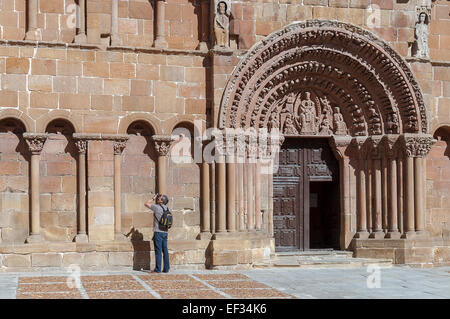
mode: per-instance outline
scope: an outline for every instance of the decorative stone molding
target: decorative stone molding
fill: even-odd
[[[30,133],[24,133],[23,136],[27,143],[30,151],[32,155],[39,155],[41,152],[48,137],[48,134]]]
[[[172,142],[175,141],[176,137],[172,136],[162,135],[154,135],[153,134],[152,139],[154,143],[155,149],[160,156],[167,156],[169,152]]]
[[[396,158],[399,154],[401,151],[399,144],[399,136],[397,135],[386,135],[382,137],[382,142],[384,146],[384,150],[385,154],[388,158]]]
[[[411,157],[424,157],[428,154],[433,144],[437,141],[430,135],[414,135],[406,134],[402,136],[405,149],[406,156]]]
[[[420,88],[409,66],[386,42],[369,32],[353,25],[332,21],[310,20],[312,21],[294,23],[271,35],[255,45],[239,63],[228,83],[222,99],[218,127],[269,128],[279,125],[285,134],[301,135],[301,131],[288,111],[289,107],[295,108],[297,103],[301,104],[306,98],[306,92],[317,92],[320,104],[320,98],[326,98],[330,103],[339,106],[343,121],[350,135],[355,136],[377,135],[408,132],[409,133],[428,132],[426,110]],[[314,133],[321,128],[324,134],[329,134],[327,126],[335,121],[327,121],[319,124],[319,129],[315,128]],[[283,124],[282,113],[287,119],[287,126]],[[333,135],[343,134],[342,127],[338,133],[334,131]],[[300,94],[302,101],[295,102]],[[314,96],[312,102],[317,106]]]

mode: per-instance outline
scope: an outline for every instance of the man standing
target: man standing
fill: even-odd
[[[155,251],[155,266],[154,273],[161,273],[161,255],[164,254],[164,265],[163,272],[165,273],[169,272],[170,267],[169,262],[169,257],[167,244],[168,238],[168,231],[167,227],[161,226],[159,222],[164,212],[167,208],[168,199],[166,195],[157,194],[145,203],[146,207],[151,209],[154,213],[154,234],[153,238]]]

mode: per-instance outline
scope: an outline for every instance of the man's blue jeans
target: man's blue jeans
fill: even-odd
[[[155,250],[155,263],[156,263],[155,267],[154,272],[161,272],[161,259],[162,253],[164,256],[164,265],[163,272],[169,272],[170,267],[169,262],[169,257],[167,243],[168,238],[168,234],[166,233],[158,232],[154,232],[154,236],[153,238]]]

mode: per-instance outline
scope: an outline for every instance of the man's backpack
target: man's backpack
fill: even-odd
[[[166,209],[161,205],[159,206],[163,209],[163,213],[159,221],[159,225],[167,229],[170,229],[172,225],[173,221],[173,216],[169,209],[167,207]]]

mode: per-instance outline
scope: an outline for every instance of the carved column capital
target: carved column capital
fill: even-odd
[[[381,136],[372,136],[367,139],[368,144],[367,146],[368,156],[374,159],[378,159],[382,157],[383,150],[382,147],[382,140],[383,140]]]
[[[75,140],[75,145],[77,148],[79,154],[86,154],[87,150],[87,140],[83,139],[77,139],[79,140]]]
[[[113,145],[114,151],[114,155],[118,155],[122,154],[122,153],[126,146],[126,140],[117,140],[116,142],[115,140]]]
[[[32,155],[39,155],[41,152],[43,148],[44,144],[48,137],[48,134],[47,134],[46,134],[24,133],[23,136],[27,143],[30,151]]]
[[[396,158],[401,150],[398,144],[399,137],[398,135],[394,135],[388,134],[383,137],[384,152],[388,158]]]
[[[337,158],[342,159],[348,157],[345,153],[352,141],[352,137],[347,137],[333,136],[329,141],[329,143],[331,147],[333,152]]]
[[[433,144],[437,141],[430,135],[421,135],[409,134],[405,134],[402,136],[405,149],[406,157],[424,157],[428,154]]]
[[[160,156],[167,156],[171,146],[172,142],[176,140],[176,137],[168,135],[154,135],[153,134],[152,139],[154,143],[155,149],[159,155]]]

